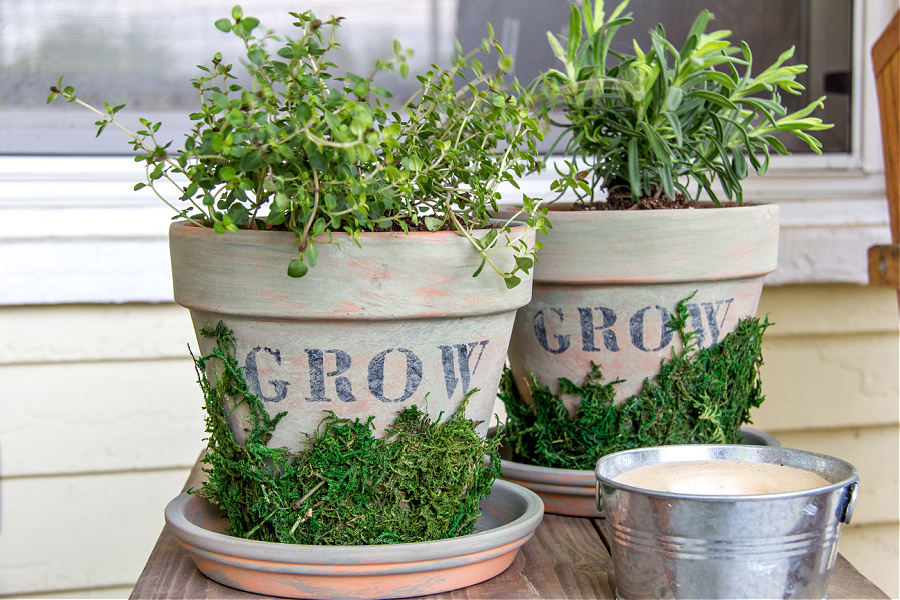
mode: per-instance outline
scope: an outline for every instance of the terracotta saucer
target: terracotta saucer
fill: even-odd
[[[490,496],[481,501],[482,516],[477,521],[476,532],[468,536],[431,542],[365,546],[310,546],[251,541],[225,535],[226,521],[219,509],[200,496],[183,494],[172,500],[164,513],[180,545],[186,549],[203,574],[223,585],[255,593],[293,598],[328,599],[401,598],[439,593],[462,588],[487,580],[501,573],[511,564],[519,549],[531,536],[543,518],[543,506],[539,497],[527,489],[507,481],[495,481]]]
[[[603,513],[596,508],[596,477],[594,471],[544,467],[505,460],[501,460],[501,466],[504,480],[523,486],[538,494],[543,501],[546,513],[583,517],[603,517]],[[778,440],[773,436],[752,428],[742,427],[743,444],[780,447]]]

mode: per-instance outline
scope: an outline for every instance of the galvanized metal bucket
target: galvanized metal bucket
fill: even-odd
[[[596,468],[598,508],[607,515],[600,525],[614,563],[617,597],[623,600],[638,598],[825,598],[827,581],[835,562],[842,525],[849,523],[857,495],[858,473],[854,467],[841,459],[802,450],[740,445],[688,445],[645,448],[610,454],[600,459]],[[615,478],[625,472],[643,465],[698,460],[738,460],[772,463],[812,471],[832,484],[798,492],[739,496],[706,496],[653,491],[616,483]]]

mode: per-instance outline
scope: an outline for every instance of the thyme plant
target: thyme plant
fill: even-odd
[[[214,23],[220,31],[239,37],[246,51],[243,63],[251,82],[246,87],[237,83],[236,69],[218,53],[193,81],[200,107],[189,118],[195,123],[181,151],[156,138],[161,124],[141,119],[142,129],[132,133],[114,119],[124,105],[96,108],[80,101],[73,86],[64,86],[62,79],[52,88],[48,103],[60,96],[98,113],[98,135],[111,124],[124,129],[146,170],[146,179],[134,188],[148,187],[181,217],[221,233],[243,229],[283,229],[296,233],[299,255],[288,264],[288,275],[301,278],[318,260],[318,244],[331,242],[333,232],[345,232],[356,244],[362,231],[454,230],[466,237],[483,259],[476,275],[488,264],[504,278],[508,288],[520,283],[516,273],[532,268],[534,248],[527,245],[523,235],[512,236],[509,224],[491,225],[488,212],[497,208],[499,182],[514,184],[525,169],[539,168],[534,142],[543,135],[519,84],[505,85],[503,78],[513,65],[492,36],[466,55],[459,46],[449,68],[436,66],[417,78],[421,85],[409,100],[392,107],[389,92],[375,82],[378,73],[395,70],[408,77],[411,51],[394,42],[392,57],[375,61],[371,74],[335,76],[330,54],[340,45],[334,36],[342,18],[318,19],[311,11],[293,13],[296,37],[278,37],[235,5],[230,16]],[[546,232],[548,224],[535,199],[523,198],[528,226]],[[502,273],[491,257],[510,246],[517,257],[512,271]],[[187,208],[178,208],[161,187],[170,183]],[[487,60],[496,61],[495,69],[484,66]]]
[[[692,201],[704,190],[716,204],[721,203],[712,186],[718,180],[728,201],[742,202],[742,180],[747,177],[751,166],[760,176],[768,170],[770,151],[785,155],[790,153],[775,134],[788,132],[806,142],[813,151],[821,154],[821,144],[809,133],[831,127],[810,114],[823,104],[824,97],[789,115],[781,101],[780,93],[798,94],[805,88],[795,79],[808,68],[804,65],[786,65],[793,55],[793,47],[781,54],[775,63],[754,75],[751,49],[742,41],[739,48],[729,42],[730,31],[705,31],[713,15],[704,9],[697,17],[680,49],[669,41],[661,24],[650,32],[651,46],[646,51],[633,42],[633,53],[619,53],[610,48],[617,31],[632,20],[625,0],[606,17],[603,0],[585,0],[580,10],[574,4],[571,9],[568,38],[547,33],[552,50],[564,66],[544,73],[529,86],[542,98],[542,113],[563,131],[554,148],[565,138],[566,169],[558,169],[561,176],[553,185],[555,190],[572,189],[583,204],[593,203],[599,190],[629,206],[647,198]],[[562,111],[563,121],[553,117],[554,111]]]

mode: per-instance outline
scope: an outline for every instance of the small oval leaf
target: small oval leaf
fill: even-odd
[[[288,267],[288,274],[290,277],[299,278],[304,276],[308,272],[308,268],[302,259],[292,259]]]

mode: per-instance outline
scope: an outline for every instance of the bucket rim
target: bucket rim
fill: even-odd
[[[830,493],[858,483],[860,474],[851,463],[840,458],[817,452],[793,448],[762,446],[752,446],[740,444],[687,444],[681,445],[656,446],[623,450],[603,456],[598,460],[595,470],[595,476],[598,482],[598,495],[600,492],[600,483],[613,488],[658,498],[666,498],[714,503],[730,503],[784,499]],[[707,495],[660,491],[624,484],[600,473],[601,463],[623,455],[644,453],[661,449],[674,449],[678,452],[688,453],[711,449],[741,449],[745,451],[755,449],[765,450],[770,453],[797,454],[832,462],[849,470],[849,475],[839,481],[823,486],[802,490],[764,494],[724,495]],[[664,462],[684,462],[705,459],[693,457]],[[738,458],[728,458],[724,460],[742,460]]]

